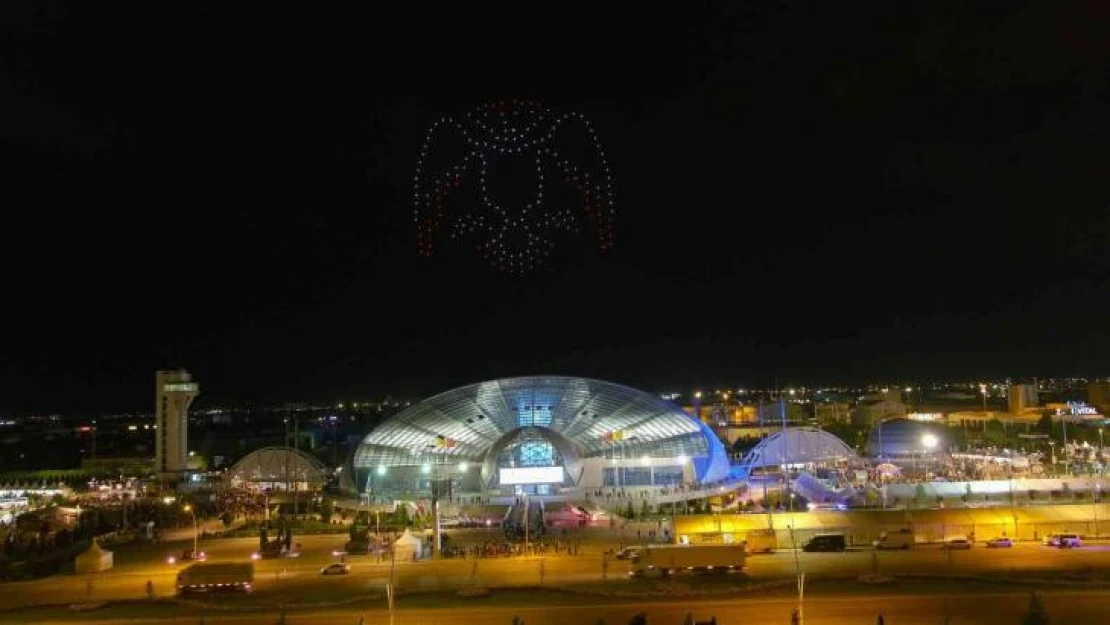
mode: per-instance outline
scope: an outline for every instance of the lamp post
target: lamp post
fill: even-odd
[[[1094,535],[1097,540],[1098,536],[1098,508],[1100,497],[1101,483],[1097,481],[1095,488],[1094,504],[1093,508],[1094,514]]]
[[[798,595],[798,604],[797,608],[798,620],[799,625],[803,622],[804,584],[804,574],[801,570],[798,549],[796,533],[796,518],[794,514],[794,503],[795,493],[791,492],[790,495],[791,521],[790,526],[791,540],[793,548]]]
[[[923,450],[923,460],[925,455],[930,453],[935,449],[938,444],[938,440],[937,436],[931,433],[924,433],[921,438],[921,442]]]
[[[524,511],[525,546],[525,556],[527,556],[530,549],[529,524],[529,505],[527,492],[523,493]]]
[[[199,534],[196,516],[192,506],[187,504],[182,509],[190,513],[194,527],[194,536],[193,559],[197,558],[199,554],[198,549],[198,544]]]
[[[1057,470],[1056,465],[1057,461],[1055,453],[1055,444],[1054,440],[1049,442],[1051,453],[1050,457],[1051,461],[1053,476],[1055,477]]]

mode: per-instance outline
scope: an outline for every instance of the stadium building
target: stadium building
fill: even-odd
[[[456,388],[414,404],[382,423],[361,441],[352,458],[353,479],[358,490],[377,498],[400,498],[450,492],[489,495],[574,495],[600,488],[666,487],[684,483],[711,483],[729,478],[729,461],[722,443],[708,427],[660,397],[618,384],[586,378],[555,376],[532,376],[493,380]]]

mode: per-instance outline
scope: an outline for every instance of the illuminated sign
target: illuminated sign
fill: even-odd
[[[912,420],[923,421],[940,421],[944,419],[944,415],[941,413],[909,413],[908,418]]]
[[[1081,402],[1068,402],[1068,406],[1072,415],[1095,415],[1099,414],[1097,408],[1085,404]]]
[[[196,392],[198,387],[197,383],[166,383],[162,389],[166,392]]]
[[[500,483],[504,485],[562,483],[563,479],[563,467],[558,466],[554,467],[500,468]]]

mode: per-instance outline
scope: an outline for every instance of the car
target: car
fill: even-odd
[[[1058,534],[1050,534],[1044,538],[1044,545],[1062,548],[1077,548],[1082,546],[1082,542],[1080,538],[1077,534],[1067,533],[1060,533]]]
[[[1013,541],[1008,537],[997,537],[990,540],[986,541],[986,546],[990,548],[1008,548],[1013,546]]]
[[[206,553],[202,550],[195,551],[192,549],[184,549],[180,557],[180,561],[206,561],[207,557]]]
[[[955,537],[944,540],[943,549],[949,549],[953,550],[960,549],[971,549],[972,545],[971,541],[964,537]]]
[[[350,573],[350,564],[334,563],[323,567],[319,570],[322,575],[344,575]]]
[[[639,555],[643,548],[641,547],[636,546],[632,547],[627,547],[619,551],[615,554],[615,558],[619,560],[629,560]]]

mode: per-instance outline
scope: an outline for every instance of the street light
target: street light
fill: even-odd
[[[194,527],[194,539],[193,558],[195,559],[199,557],[198,544],[199,532],[195,513],[192,506],[187,504],[183,507],[183,511],[188,511],[191,515]]]
[[[530,549],[529,532],[529,507],[528,492],[523,492],[524,510],[524,518],[525,540],[525,551],[524,555],[527,556]]]
[[[934,449],[935,449],[938,443],[938,439],[933,433],[924,433],[921,438],[921,442],[923,450],[923,460],[925,460],[925,456]]]

